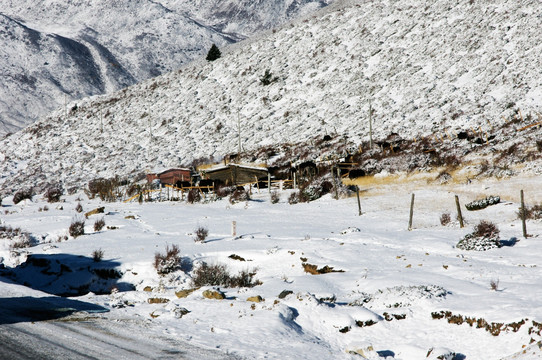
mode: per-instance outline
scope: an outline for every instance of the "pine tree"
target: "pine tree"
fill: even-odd
[[[214,43],[207,54],[206,60],[211,61],[213,61],[221,57],[221,53],[217,46]]]

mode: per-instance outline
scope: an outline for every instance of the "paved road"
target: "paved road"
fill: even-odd
[[[74,300],[52,297],[39,298],[27,297],[14,297],[12,298],[0,298],[0,359],[6,360],[47,359],[180,359],[238,359],[215,350],[198,348],[185,342],[160,334],[155,334],[149,326],[144,323],[131,320],[111,320],[99,313],[101,307]]]

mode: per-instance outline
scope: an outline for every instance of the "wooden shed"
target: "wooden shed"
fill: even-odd
[[[175,185],[179,181],[191,181],[191,170],[184,168],[172,168],[174,169],[169,169],[159,173],[153,173],[147,174],[147,180],[150,184],[154,179],[159,179],[162,184]]]
[[[268,169],[264,167],[250,166],[230,163],[222,166],[207,169],[202,173],[202,178],[224,183],[227,185],[237,185],[257,181],[255,180],[264,178],[267,179]]]

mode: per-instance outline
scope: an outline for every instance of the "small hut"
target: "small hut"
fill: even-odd
[[[178,181],[191,181],[192,174],[190,169],[182,168],[172,168],[174,169],[169,169],[159,173],[153,173],[147,174],[147,181],[150,183],[156,179],[159,179],[161,184],[175,185]]]
[[[204,170],[202,175],[202,179],[207,179],[223,183],[227,185],[237,185],[252,182],[262,179],[267,179],[268,169],[264,167],[250,166],[230,163],[228,164],[215,167]]]

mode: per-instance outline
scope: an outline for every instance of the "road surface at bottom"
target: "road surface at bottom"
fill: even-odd
[[[131,359],[240,359],[214,349],[203,349],[167,335],[156,333],[148,323],[134,319],[111,319],[99,313],[98,306],[90,304],[89,312],[73,312],[84,305],[79,302],[59,303],[59,299],[47,298],[16,297],[14,298],[0,298],[0,359],[6,360],[45,359]]]

